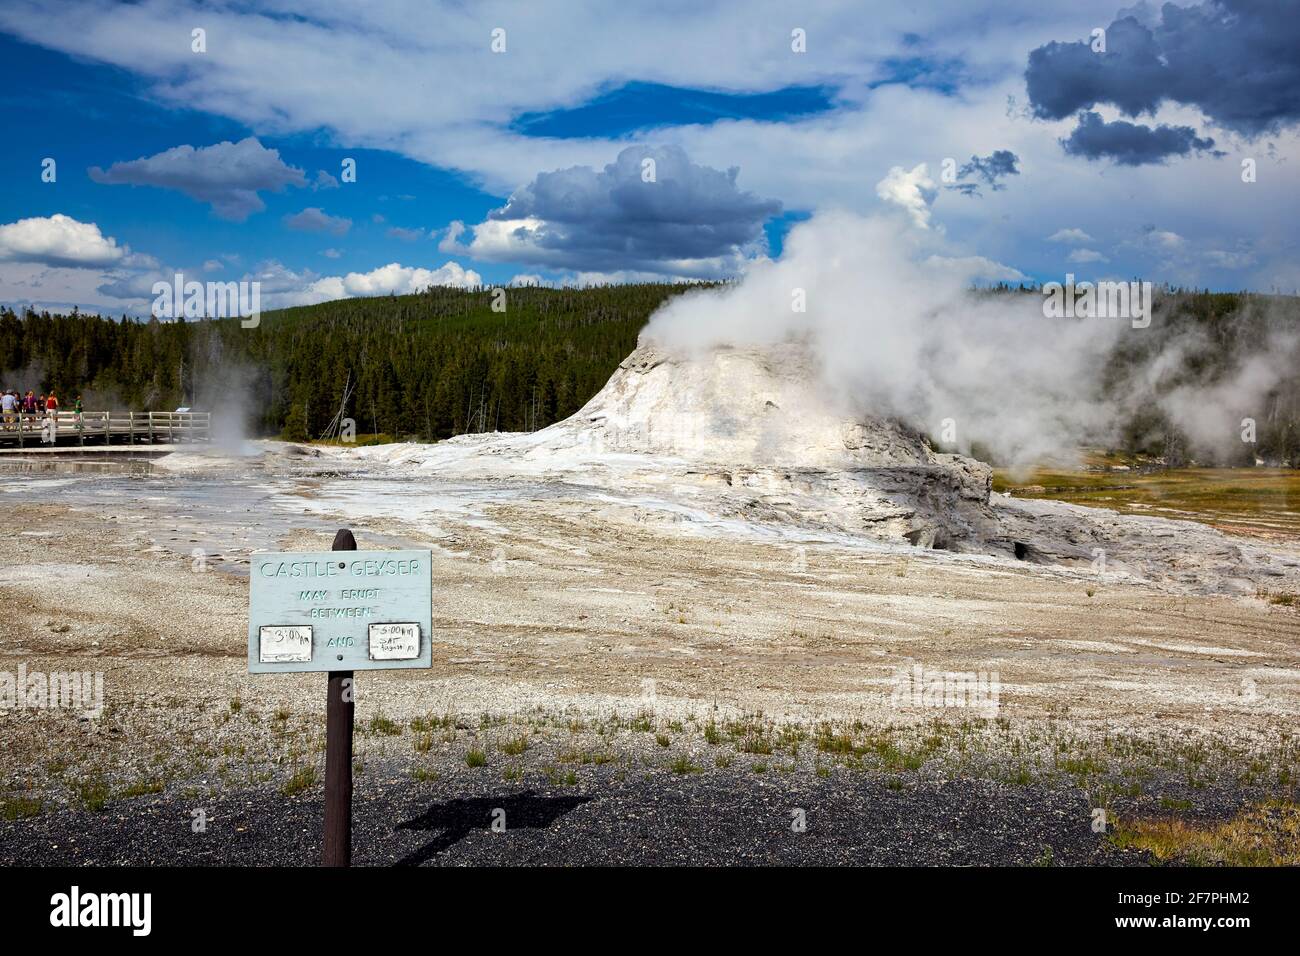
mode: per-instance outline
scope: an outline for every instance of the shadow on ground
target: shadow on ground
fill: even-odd
[[[418,816],[396,825],[397,830],[442,831],[437,838],[395,862],[397,866],[419,866],[462,840],[474,829],[490,829],[495,820],[500,820],[507,829],[545,829],[578,806],[591,800],[592,796],[539,796],[533,789],[513,796],[501,798],[496,797],[455,799],[436,804]]]

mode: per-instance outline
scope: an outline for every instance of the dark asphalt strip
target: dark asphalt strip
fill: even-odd
[[[1118,850],[1092,829],[1091,809],[1079,790],[1005,785],[983,780],[911,780],[894,790],[886,778],[867,775],[739,774],[730,773],[601,775],[577,788],[505,783],[486,775],[419,783],[367,769],[354,794],[354,865],[1032,865],[1122,865],[1148,862],[1144,854]],[[4,865],[315,865],[319,860],[322,806],[318,791],[297,798],[265,788],[233,791],[192,804],[161,796],[116,802],[99,812],[61,809],[0,825],[0,862]],[[198,808],[206,817],[206,833],[193,830]]]

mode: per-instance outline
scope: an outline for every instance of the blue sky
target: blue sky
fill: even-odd
[[[223,218],[182,192],[143,185],[104,185],[91,180],[86,170],[157,154],[180,144],[203,146],[257,135],[248,125],[212,113],[161,105],[151,100],[138,79],[122,69],[74,58],[0,35],[0,71],[6,127],[24,134],[0,154],[0,176],[15,187],[0,193],[0,222],[63,214],[91,224],[131,247],[200,277],[238,278],[261,262],[279,262],[296,271],[321,273],[369,269],[389,262],[413,260],[413,239],[393,236],[392,229],[419,230],[427,246],[428,223],[480,218],[503,200],[474,186],[465,175],[414,160],[392,151],[338,147],[324,130],[258,138],[265,148],[277,150],[287,164],[302,168],[310,179],[323,169],[338,177],[344,157],[354,158],[362,171],[355,188],[297,189],[260,193],[267,209],[241,222]],[[290,230],[282,220],[306,208],[322,208],[328,215],[352,220],[346,235]],[[507,264],[478,269],[486,282],[507,281],[514,273]],[[56,183],[43,183],[38,172],[45,156],[57,159]],[[209,260],[226,264],[221,271],[202,269]]]
[[[448,284],[572,283],[737,276],[759,258],[779,256],[790,228],[827,210],[902,217],[928,255],[968,264],[974,279],[1028,281],[1140,277],[1186,285],[1294,291],[1300,284],[1296,128],[1300,120],[1299,32],[1282,6],[1222,0],[1161,9],[1104,2],[884,4],[866,18],[854,4],[825,3],[798,13],[781,4],[568,4],[543,11],[527,4],[330,3],[216,4],[155,0],[129,6],[93,0],[11,1],[0,10],[0,106],[8,136],[0,157],[0,302],[147,315],[151,282],[180,270],[197,279],[258,279],[271,306]],[[339,182],[344,159],[356,160],[356,182]],[[57,180],[41,181],[44,158],[57,160]],[[192,49],[193,28],[204,29],[205,50]],[[1105,30],[1106,49],[1095,50],[1095,28]],[[645,190],[647,161],[658,173]]]

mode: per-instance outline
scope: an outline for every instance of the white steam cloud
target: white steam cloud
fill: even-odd
[[[1118,390],[1101,388],[1107,362],[1123,335],[1156,334],[1157,329],[1132,329],[1125,318],[1048,318],[1039,295],[984,295],[971,293],[972,281],[990,276],[990,260],[977,257],[939,259],[928,251],[933,232],[916,230],[910,226],[899,217],[865,218],[842,212],[823,213],[791,230],[781,259],[756,261],[737,285],[676,296],[653,316],[642,337],[647,344],[693,352],[721,345],[764,345],[794,339],[806,342],[819,363],[828,404],[848,416],[894,417],[942,441],[948,418],[955,430],[954,444],[965,451],[978,443],[1006,463],[1022,467],[1047,457],[1070,458],[1081,446],[1110,444],[1119,422],[1134,412],[1134,403],[1152,401],[1164,367],[1176,364],[1181,343],[1171,339]],[[1260,399],[1286,372],[1261,349],[1261,357],[1245,363],[1210,395],[1203,389],[1174,389],[1157,403],[1195,441],[1211,447],[1236,434],[1237,407]]]

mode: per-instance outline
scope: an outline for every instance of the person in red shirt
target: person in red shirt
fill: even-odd
[[[47,397],[45,405],[47,415],[57,426],[59,403],[55,394],[52,390]]]

